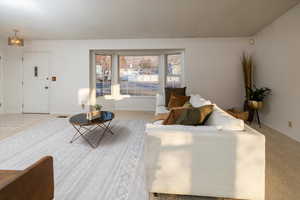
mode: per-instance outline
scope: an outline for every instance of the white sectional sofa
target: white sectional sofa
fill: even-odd
[[[213,114],[210,117],[205,126],[162,125],[161,121],[156,122],[151,124],[147,124],[146,129],[145,162],[148,192],[153,193],[179,194],[186,195],[207,196],[239,199],[260,200],[264,200],[265,192],[265,137],[261,134],[248,126],[242,121],[234,118],[215,105]],[[190,101],[194,107],[212,103],[196,95],[192,95]],[[158,94],[157,101],[156,114],[169,112],[164,106],[163,97]]]

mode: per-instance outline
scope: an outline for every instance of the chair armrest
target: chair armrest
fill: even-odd
[[[5,182],[0,181],[0,199],[7,199],[30,200],[49,200],[54,198],[54,185],[53,162],[53,158],[49,156],[43,158],[26,169],[22,171],[11,171],[7,170],[3,171],[2,176],[6,176],[8,177]]]
[[[17,178],[22,174],[22,171],[14,170],[0,170],[0,190],[6,186],[8,184],[13,181]]]

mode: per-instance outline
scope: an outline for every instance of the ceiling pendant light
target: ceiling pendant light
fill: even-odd
[[[8,45],[10,46],[23,47],[24,45],[24,39],[18,37],[17,34],[19,31],[17,30],[13,30],[14,32],[14,36],[10,37],[8,37]]]

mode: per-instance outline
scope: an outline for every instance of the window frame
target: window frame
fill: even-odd
[[[120,56],[158,56],[160,60],[158,68],[158,74],[159,88],[157,93],[163,93],[166,86],[167,80],[167,63],[168,63],[167,59],[168,55],[181,55],[181,87],[185,87],[185,49],[160,49],[142,50],[135,49],[133,50],[91,50],[91,56],[92,60],[91,65],[92,71],[94,71],[94,76],[92,72],[90,76],[93,76],[90,81],[90,87],[96,89],[96,68],[95,55],[100,55],[111,56],[112,60],[111,91],[111,95],[109,95],[113,99],[118,97],[116,96],[124,96],[128,97],[128,96],[136,98],[155,98],[155,95],[147,96],[138,96],[121,94],[120,81],[120,69],[119,62]],[[104,96],[97,96],[94,98],[103,98],[108,95],[103,95]],[[113,86],[118,85],[118,88]],[[92,94],[93,96],[97,94]]]
[[[113,78],[113,67],[114,63],[113,65],[114,60],[113,59],[113,55],[111,54],[103,53],[99,54],[101,53],[95,53],[94,58],[95,75],[95,79],[97,75],[96,64],[96,56],[110,56],[111,58],[111,83],[110,94],[101,95],[97,96],[97,91],[96,94],[96,98],[101,97],[108,95],[112,95],[113,91],[112,92]],[[95,84],[97,84],[97,78],[95,81]],[[95,86],[96,91],[97,90],[97,86]]]
[[[184,75],[184,52],[180,52],[176,51],[174,52],[169,52],[164,55],[165,63],[164,65],[165,69],[165,75],[164,73],[165,80],[164,87],[167,87],[167,83],[168,69],[168,56],[176,55],[180,55],[181,57],[181,66],[180,83],[180,87],[184,87],[185,86]]]

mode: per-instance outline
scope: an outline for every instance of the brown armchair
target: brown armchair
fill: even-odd
[[[46,156],[24,170],[0,170],[0,199],[3,200],[50,200],[54,198],[54,188],[53,165],[53,158],[50,156]]]

